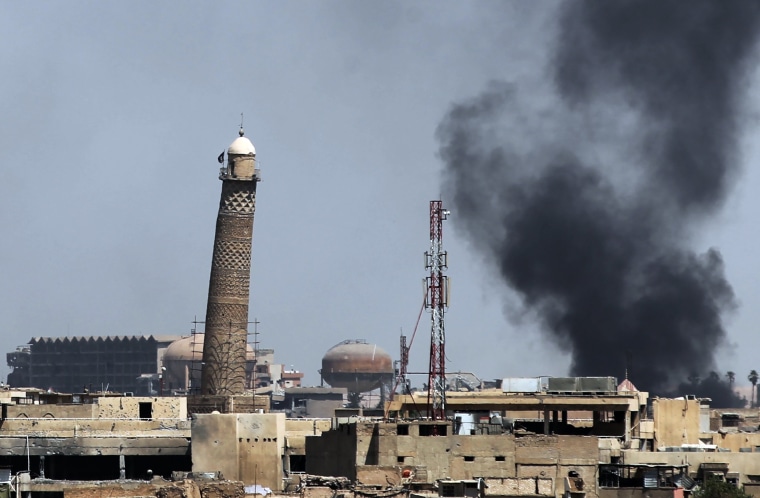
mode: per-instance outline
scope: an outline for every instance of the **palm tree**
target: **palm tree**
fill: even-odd
[[[751,403],[751,407],[755,407],[755,401],[756,385],[760,379],[760,375],[757,371],[753,369],[748,376],[748,380],[752,383]]]
[[[728,379],[729,388],[733,391],[733,386],[736,378],[736,374],[732,371],[727,371],[726,376]]]

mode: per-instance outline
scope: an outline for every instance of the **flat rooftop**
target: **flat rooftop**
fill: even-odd
[[[537,393],[522,394],[506,393],[494,390],[477,392],[446,392],[446,410],[459,411],[629,411],[637,412],[641,406],[646,404],[649,393],[639,392],[629,393],[589,394],[559,394]],[[389,403],[387,412],[397,412],[418,411],[427,404],[427,392],[418,392],[411,395],[396,395]]]

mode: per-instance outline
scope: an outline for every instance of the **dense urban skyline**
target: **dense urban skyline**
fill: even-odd
[[[441,162],[434,133],[452,105],[479,94],[495,79],[535,90],[526,95],[540,109],[548,82],[547,64],[557,32],[556,4],[370,3],[194,4],[181,9],[144,2],[120,4],[42,2],[7,6],[0,27],[8,41],[0,50],[4,72],[0,148],[0,202],[2,274],[0,297],[5,352],[37,336],[189,333],[194,317],[203,320],[219,191],[217,155],[236,137],[241,111],[245,116],[246,135],[255,143],[262,172],[254,227],[250,316],[259,320],[261,346],[276,349],[276,359],[306,372],[306,384],[317,384],[320,357],[343,339],[361,338],[378,344],[396,358],[400,328],[410,336],[422,301],[423,253],[428,247],[428,201],[441,195]],[[502,287],[454,223],[444,225],[444,244],[449,253],[453,303],[446,321],[449,369],[472,371],[485,378],[565,374],[570,363],[564,346],[539,333],[530,312],[515,320],[516,298]],[[717,368],[736,372],[740,385],[754,367],[760,317],[760,264],[755,256],[757,203],[754,194],[760,187],[757,140],[757,80],[755,76],[742,109],[738,172],[722,210],[691,236],[690,246],[699,253],[718,247],[739,306],[725,321],[730,346],[718,354]],[[411,355],[410,371],[427,369],[428,316],[423,314]]]

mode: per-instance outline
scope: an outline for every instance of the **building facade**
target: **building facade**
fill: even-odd
[[[138,387],[138,378],[145,374],[160,374],[162,354],[172,342],[183,337],[178,335],[151,335],[139,336],[65,337],[61,338],[37,337],[7,355],[7,361],[12,370],[7,379],[11,387],[32,387],[59,392],[78,393],[89,391],[135,392]]]

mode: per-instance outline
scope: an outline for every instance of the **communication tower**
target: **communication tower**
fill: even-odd
[[[428,417],[432,420],[445,420],[445,391],[446,387],[445,366],[445,338],[444,313],[448,306],[449,289],[448,278],[443,274],[447,267],[447,252],[442,249],[442,227],[450,212],[444,209],[441,200],[430,201],[430,250],[425,253],[426,268],[430,273],[425,281],[426,291],[426,307],[431,311],[431,334],[428,385]]]

